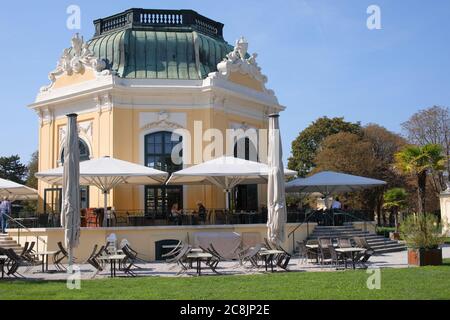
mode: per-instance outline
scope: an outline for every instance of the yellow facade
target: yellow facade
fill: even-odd
[[[139,113],[157,112],[160,110],[143,110],[115,108],[109,112],[83,114],[78,117],[78,123],[93,122],[93,131],[91,157],[96,158],[104,156],[111,156],[115,158],[136,163],[141,163],[141,155],[144,147],[140,138],[141,132],[139,125]],[[187,115],[187,128],[190,132],[194,133],[194,121],[201,121],[203,125],[203,131],[212,128],[220,129],[225,136],[225,130],[230,128],[231,123],[243,122],[257,129],[267,129],[266,123],[234,115],[228,115],[221,111],[188,109],[181,111]],[[62,118],[43,125],[40,129],[40,149],[39,170],[44,171],[60,165],[61,149],[61,143],[59,134],[60,128],[66,125],[66,119]],[[207,208],[225,208],[225,200],[223,191],[214,186],[186,186],[187,198],[186,208],[195,208],[197,200],[203,201]],[[109,206],[115,207],[118,211],[143,209],[142,187],[136,186],[119,186],[111,193]],[[103,195],[94,188],[90,189],[90,207],[103,207]],[[266,202],[265,186],[259,186],[259,197],[261,205]],[[44,188],[50,188],[49,184],[39,181],[39,192],[42,201]],[[170,113],[177,113],[177,110],[169,110]],[[194,163],[194,152],[192,152],[192,163]],[[210,142],[204,141],[203,148]],[[43,209],[41,200],[39,209]],[[194,145],[194,139],[192,135],[192,145]],[[224,150],[227,148],[224,141]]]
[[[147,128],[141,127],[140,120],[142,114],[155,113],[161,112],[160,108],[151,109],[151,108],[140,109],[130,105],[121,105],[107,110],[101,109],[86,113],[80,113],[78,117],[78,125],[89,124],[91,133],[88,143],[91,158],[108,156],[127,161],[143,164],[143,152],[144,144],[142,138]],[[203,140],[203,145],[199,145],[195,135],[194,125],[196,121],[202,124],[201,136],[207,129],[214,128],[219,130],[224,134],[223,151],[226,152],[226,130],[232,128],[233,124],[245,124],[246,127],[258,129],[267,129],[268,121],[251,118],[217,109],[212,108],[201,108],[165,109],[164,112],[172,115],[183,114],[186,119],[186,129],[191,133],[191,164],[197,163],[199,152],[202,156],[205,147],[211,142]],[[61,131],[66,125],[67,120],[64,116],[50,121],[44,121],[41,125],[39,132],[39,170],[43,171],[54,168],[61,164],[62,138]],[[185,200],[184,209],[195,209],[197,201],[202,201],[207,208],[225,208],[225,199],[223,191],[214,186],[184,186]],[[119,186],[111,192],[108,205],[113,207],[118,211],[138,211],[144,209],[143,186]],[[73,88],[83,82],[92,82],[92,72],[86,72],[82,75],[65,75],[57,79],[52,88]],[[96,188],[91,187],[89,198],[89,207],[103,207],[103,196]],[[38,210],[43,211],[44,189],[55,187],[40,181],[39,186],[40,201]],[[266,186],[258,186],[258,200],[260,205],[266,203]],[[242,81],[246,77],[240,77],[237,84],[241,85],[247,83]],[[253,86],[254,82],[249,81],[248,85]],[[169,132],[171,128],[161,128]]]

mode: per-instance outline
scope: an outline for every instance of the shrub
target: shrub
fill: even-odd
[[[429,214],[412,214],[405,219],[400,227],[402,235],[409,247],[415,249],[435,249],[445,242],[445,238],[442,234],[438,219],[435,215]]]

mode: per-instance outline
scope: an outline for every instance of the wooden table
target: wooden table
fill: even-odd
[[[4,278],[4,265],[6,261],[8,258],[8,256],[4,255],[0,255],[0,262],[1,274],[1,278]]]
[[[48,272],[48,265],[49,255],[54,255],[59,251],[41,251],[43,252],[38,252],[34,253],[34,255],[43,257],[42,258],[42,272]]]
[[[283,254],[284,252],[280,250],[260,250],[258,254],[263,257],[264,257],[265,265],[265,270],[268,271],[268,263],[270,260],[271,272],[274,272],[273,260],[276,255]]]
[[[355,253],[357,253],[365,251],[366,250],[362,248],[350,247],[348,248],[335,248],[336,252],[341,253],[345,253],[343,254],[350,253],[351,255],[351,257],[353,269],[355,269],[356,268],[355,263]],[[347,261],[348,260],[344,259],[345,267],[347,270]]]
[[[197,275],[200,276],[201,274],[201,261],[206,259],[210,259],[213,257],[210,253],[200,252],[195,251],[195,252],[192,251],[186,255],[186,258],[189,260],[193,260],[197,262],[197,269],[196,267]]]
[[[116,255],[111,255],[99,257],[98,259],[100,260],[109,261],[110,263],[110,274],[111,278],[116,277],[116,262],[125,259],[126,255],[120,254],[114,254]]]

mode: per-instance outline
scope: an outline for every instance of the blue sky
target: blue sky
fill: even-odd
[[[39,88],[48,83],[47,75],[54,67],[63,49],[68,46],[74,31],[66,29],[67,7],[72,4],[80,5],[82,16],[81,34],[87,39],[94,35],[92,20],[120,12],[131,7],[156,8],[191,9],[225,24],[224,37],[230,44],[243,34],[249,42],[249,51],[258,53],[259,64],[269,79],[268,87],[274,89],[281,104],[288,107],[281,117],[281,125],[285,158],[289,156],[291,142],[307,125],[320,116],[343,116],[348,120],[379,124],[400,133],[400,124],[416,111],[434,105],[450,106],[450,21],[448,17],[450,2],[443,0],[428,2],[417,0],[340,0],[294,0],[272,1],[255,0],[239,1],[110,1],[99,0],[93,1],[76,0],[68,1],[16,1],[4,2],[0,11],[1,50],[0,56],[2,75],[0,79],[0,156],[18,154],[26,161],[38,145],[38,117],[26,106],[34,101]],[[366,28],[367,6],[375,4],[381,8],[381,30],[370,30]]]

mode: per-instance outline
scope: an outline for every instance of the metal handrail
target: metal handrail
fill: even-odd
[[[295,231],[299,229],[303,224],[307,223],[307,236],[309,236],[309,222],[310,218],[314,216],[320,212],[318,211],[314,211],[304,219],[304,221],[299,224],[288,234],[288,239],[292,234],[293,244],[293,250],[295,250]]]
[[[359,218],[361,217],[356,217],[356,216],[344,211],[338,211],[339,214],[342,214],[346,216],[350,217],[354,219],[354,221],[357,221],[364,222],[364,231],[367,232],[367,224],[366,226],[367,221],[369,221],[370,220]]]
[[[16,223],[21,228],[18,228],[18,234],[19,246],[20,244],[20,236],[21,238],[20,231],[21,229],[25,229],[26,231],[31,232],[31,231],[32,230],[25,226],[15,218],[12,217],[5,213],[3,213],[8,219]],[[42,241],[45,246],[47,243],[44,239],[37,235],[36,236],[36,251],[39,251],[39,242],[38,240]],[[28,236],[27,234],[25,241],[26,239],[27,241]]]

